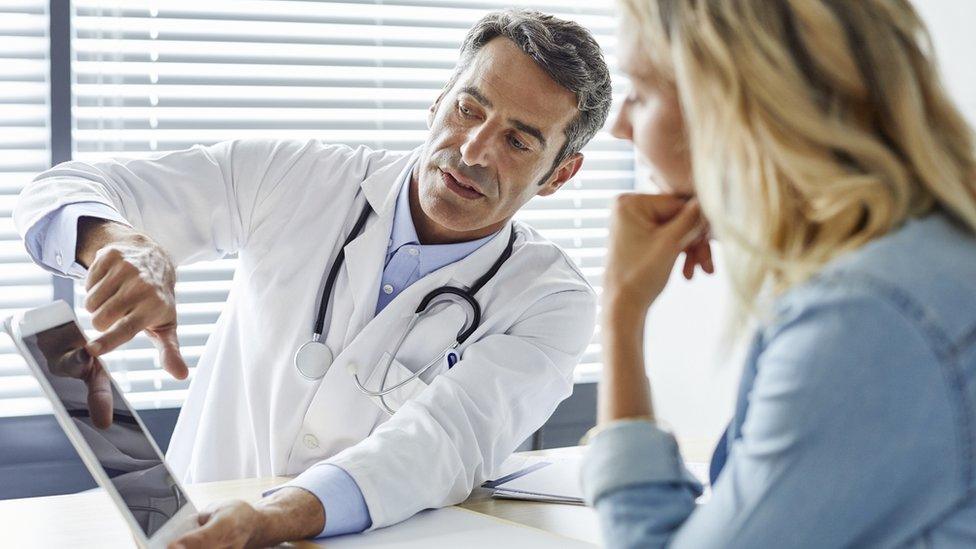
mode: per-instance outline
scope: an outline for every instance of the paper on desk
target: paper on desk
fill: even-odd
[[[506,462],[507,467],[502,467],[505,474],[495,481],[485,483],[485,487],[494,488],[493,497],[568,504],[584,504],[582,488],[580,482],[580,473],[581,455],[570,455],[555,457],[521,457],[519,461]],[[707,499],[708,463],[685,462],[687,469],[705,485]],[[520,465],[522,469],[511,471],[516,465]]]
[[[512,474],[523,470],[537,463],[551,461],[538,456],[529,456],[519,453],[514,453],[507,458],[498,468],[491,480],[485,483],[486,485]]]
[[[592,544],[456,507],[450,507],[441,509],[424,511],[402,523],[369,532],[319,540],[315,542],[328,549],[358,549],[378,547],[401,549],[422,549],[463,547],[467,549],[496,549],[500,547],[529,547],[543,549],[594,549]]]
[[[501,489],[497,489],[492,492],[492,498],[503,499],[508,499],[526,501],[535,501],[545,503],[552,503],[570,505],[585,505],[582,500],[575,498],[570,498],[566,499],[557,497],[541,495],[523,492],[511,492]]]
[[[523,493],[527,499],[540,500],[560,500],[561,503],[570,502],[581,504],[583,500],[583,494],[580,482],[580,456],[568,456],[566,457],[550,458],[543,461],[528,473],[494,485],[496,495],[501,493],[510,498]]]

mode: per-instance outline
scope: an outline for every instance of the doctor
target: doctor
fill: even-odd
[[[199,517],[202,527],[181,541],[183,547],[266,545],[289,539],[354,532],[394,524],[423,509],[460,503],[572,392],[573,369],[591,337],[595,319],[595,293],[563,251],[511,217],[532,197],[554,194],[582,165],[581,149],[604,124],[611,98],[610,77],[596,41],[578,25],[533,12],[510,11],[490,14],[473,27],[464,42],[456,72],[429,110],[426,144],[410,154],[333,145],[320,141],[239,140],[138,159],[64,163],[42,174],[24,190],[14,216],[34,259],[58,273],[86,279],[85,305],[102,335],[88,347],[93,355],[105,354],[144,330],[158,346],[162,366],[179,379],[189,374],[178,349],[173,266],[237,253],[240,258],[226,306],[199,361],[166,458],[185,482],[300,474],[295,480],[255,505],[231,502]],[[455,288],[436,297],[419,319],[415,314],[425,297],[441,287]],[[297,352],[314,339],[313,353]]]

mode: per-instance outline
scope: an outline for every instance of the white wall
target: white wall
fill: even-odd
[[[726,308],[729,297],[726,280],[721,271],[712,276],[704,276],[699,272],[692,281],[687,281],[680,275],[680,264],[666,290],[653,305],[648,320],[645,352],[657,415],[672,427],[681,440],[693,439],[698,445],[711,443],[719,437],[732,413],[741,364],[721,347],[721,337],[724,332]],[[716,267],[722,263],[717,257]]]
[[[939,64],[945,83],[951,94],[961,107],[971,124],[976,125],[976,59],[976,28],[976,0],[915,0],[916,8],[929,27]]]
[[[678,272],[651,311],[648,322],[646,357],[658,416],[672,426],[679,438],[696,442],[713,442],[720,435],[732,412],[740,367],[742,350],[735,356],[726,356],[717,345],[722,332],[723,312],[728,296],[725,280],[720,273],[713,277],[701,277],[687,283]],[[948,88],[971,122],[976,124],[976,0],[916,0],[916,7],[929,25],[939,62]]]

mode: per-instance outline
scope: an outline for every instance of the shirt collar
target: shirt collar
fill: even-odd
[[[393,224],[386,257],[388,263],[397,250],[406,245],[413,245],[419,249],[420,275],[422,277],[442,267],[460,260],[466,257],[494,238],[498,232],[476,240],[450,244],[428,245],[421,245],[413,222],[409,199],[410,185],[414,167],[417,161],[415,160],[406,171],[400,187],[395,208]]]
[[[419,238],[416,232],[410,209],[409,192],[414,164],[411,164],[405,173],[404,179],[401,184],[396,203],[392,230],[387,255],[391,255],[402,246],[409,244],[419,245]]]

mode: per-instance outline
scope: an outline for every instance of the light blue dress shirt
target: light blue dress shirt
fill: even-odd
[[[438,245],[421,245],[412,219],[409,200],[411,167],[407,172],[396,201],[393,225],[385,259],[385,263],[376,311],[378,313],[411,284],[444,266],[460,261],[492,239],[495,235],[468,242]],[[86,270],[76,262],[75,254],[78,219],[84,215],[127,223],[118,213],[104,204],[89,202],[67,204],[50,214],[34,225],[24,237],[28,252],[38,263],[59,274],[79,278],[86,276]],[[325,528],[318,537],[360,532],[370,527],[371,520],[367,506],[360,489],[354,480],[343,468],[327,463],[320,463],[310,468],[285,485],[300,487],[312,493],[322,502],[327,519]]]
[[[695,504],[702,487],[684,468],[674,438],[648,421],[619,421],[593,437],[582,467],[582,482],[588,503],[596,507],[607,547],[751,548],[765,547],[976,547],[976,237],[940,213],[909,222],[902,228],[834,261],[812,279],[779,298],[769,319],[758,329],[746,361],[733,419],[712,460],[713,490],[708,503]]]
[[[115,210],[103,204],[95,202],[80,202],[64,206],[41,219],[29,229],[25,236],[25,243],[28,253],[39,265],[56,274],[74,278],[83,278],[87,272],[76,260],[75,256],[78,218],[87,216],[105,219],[129,225]]]
[[[397,201],[393,225],[386,255],[385,263],[376,310],[376,315],[391,302],[397,295],[416,281],[441,268],[465,258],[496,236],[490,235],[480,239],[461,243],[434,245],[420,245],[411,214],[409,198],[409,178],[401,186]]]

